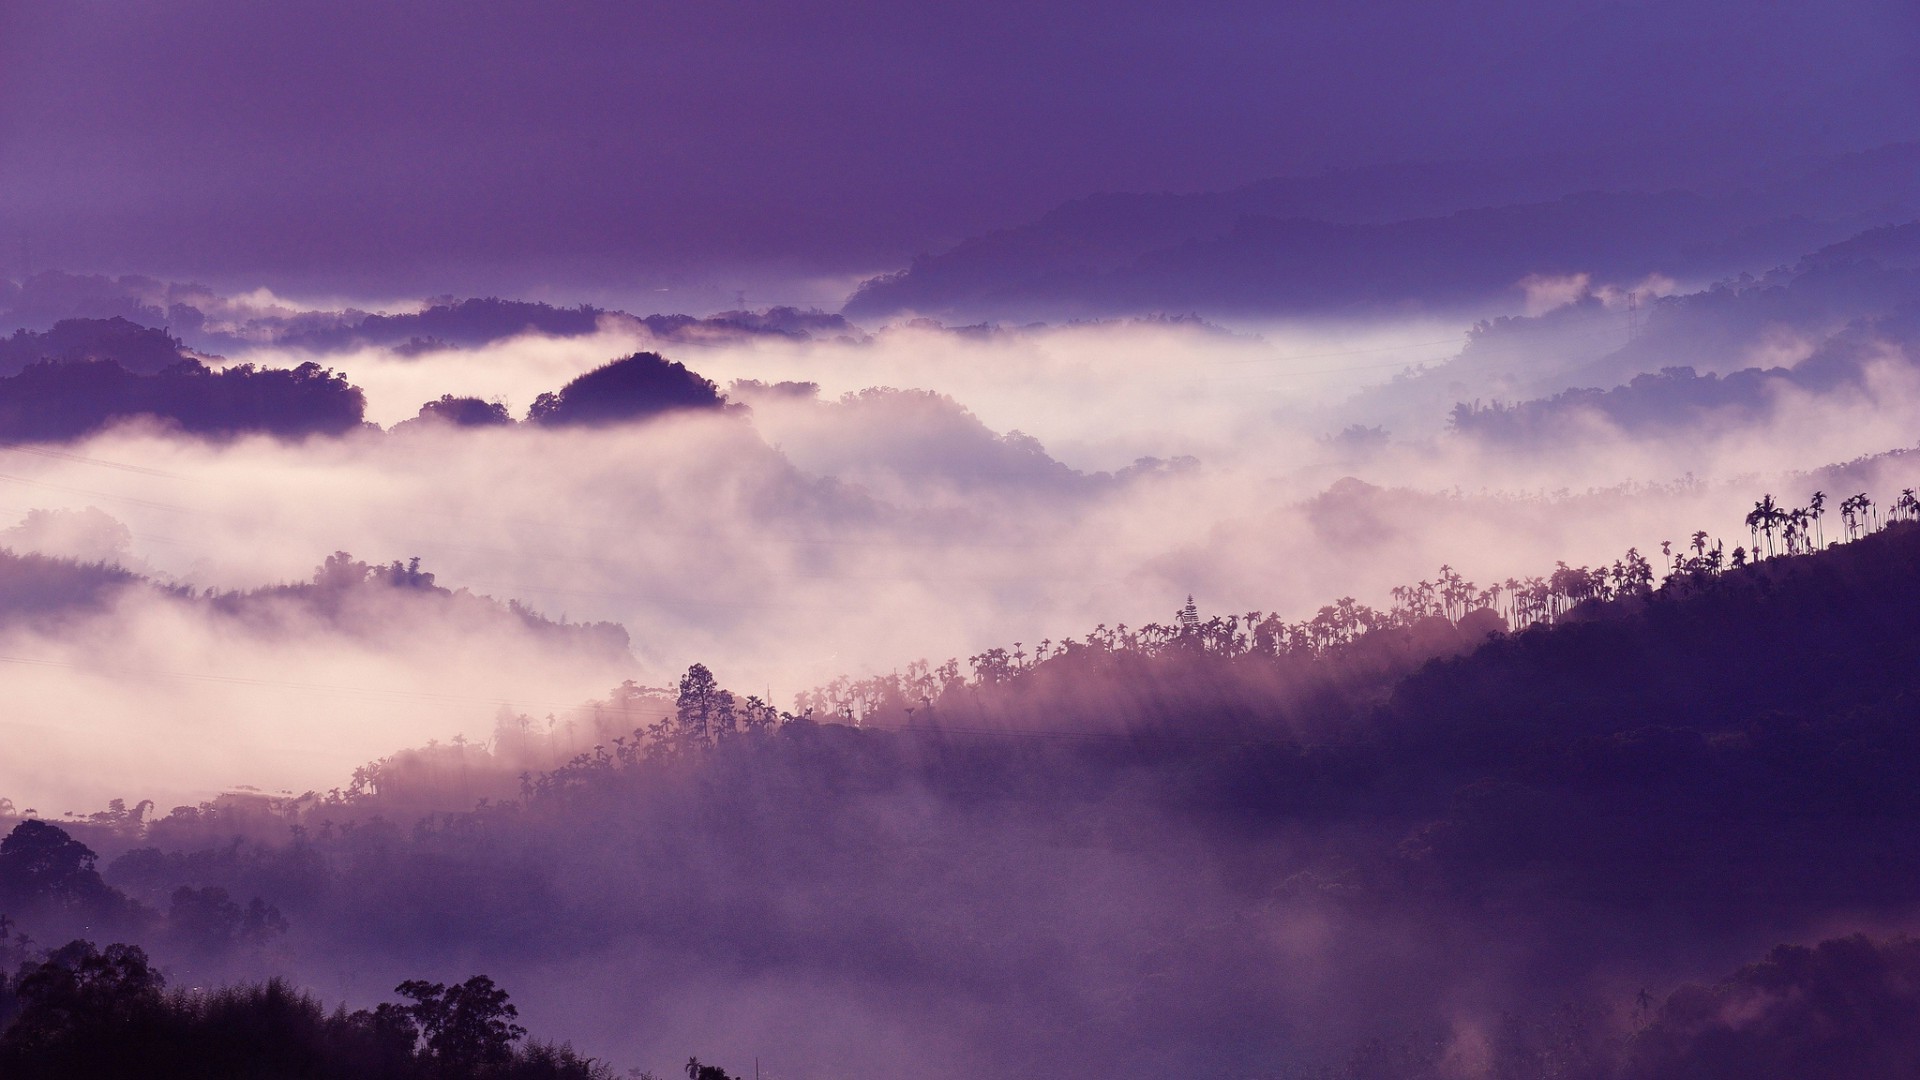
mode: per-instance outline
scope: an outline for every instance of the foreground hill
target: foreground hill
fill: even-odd
[[[683,1046],[768,1055],[770,1066],[946,1077],[996,1071],[1155,1077],[1175,1068],[1260,1077],[1345,1059],[1357,1044],[1434,1032],[1443,1051],[1474,1030],[1513,1034],[1505,1053],[1548,1053],[1573,1016],[1593,1034],[1588,1065],[1611,1069],[1652,1013],[1634,1002],[1851,923],[1886,927],[1920,910],[1920,737],[1910,720],[1920,681],[1920,525],[1901,523],[1842,547],[1740,567],[1681,565],[1659,589],[1630,561],[1601,588],[1555,577],[1554,625],[1501,634],[1505,618],[1536,619],[1531,600],[1485,608],[1463,584],[1392,619],[1342,605],[1298,626],[1193,617],[1052,646],[1041,659],[996,650],[896,683],[929,691],[895,699],[842,687],[843,723],[729,694],[702,668],[666,692],[629,686],[554,725],[505,716],[488,745],[439,746],[377,762],[341,793],[184,807],[145,823],[108,815],[74,827],[107,854],[105,881],[131,904],[158,908],[183,885],[260,898],[288,921],[273,957],[160,955],[212,971],[278,970],[334,994],[346,969],[363,985],[480,966],[517,988],[531,1024],[617,1060],[668,1061]],[[1671,1025],[1705,1025],[1696,997],[1659,1013]],[[1385,1077],[1436,1076],[1414,1055]],[[1698,1061],[1683,1038],[1662,1061]]]

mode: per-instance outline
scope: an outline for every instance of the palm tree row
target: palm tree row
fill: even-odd
[[[1765,494],[1745,518],[1753,546],[1727,549],[1705,529],[1693,532],[1684,546],[1661,543],[1662,571],[1657,575],[1652,561],[1632,547],[1613,563],[1590,567],[1557,562],[1552,572],[1479,586],[1446,564],[1430,579],[1390,589],[1391,605],[1383,611],[1344,596],[1296,622],[1256,610],[1201,618],[1191,599],[1169,622],[1095,627],[1080,639],[1042,640],[1029,652],[1022,642],[968,656],[969,677],[956,658],[934,667],[920,661],[900,671],[865,679],[841,678],[799,696],[801,715],[830,716],[853,723],[884,712],[903,710],[909,716],[952,692],[1005,685],[1056,659],[1088,653],[1152,658],[1179,652],[1223,657],[1313,660],[1338,653],[1377,633],[1412,631],[1423,624],[1443,623],[1458,628],[1470,619],[1512,632],[1556,624],[1584,607],[1699,591],[1723,574],[1767,559],[1809,554],[1829,547],[1823,530],[1827,493],[1815,490],[1804,506],[1790,507]],[[1920,521],[1920,497],[1909,487],[1883,516],[1865,492],[1843,499],[1840,508],[1846,542],[1856,541],[1895,522]]]

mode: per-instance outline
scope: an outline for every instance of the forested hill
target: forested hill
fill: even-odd
[[[170,605],[177,614],[233,624],[267,640],[291,640],[317,624],[342,634],[378,639],[392,637],[408,619],[428,618],[501,632],[516,632],[613,662],[630,659],[628,631],[617,623],[556,621],[515,600],[504,600],[435,584],[435,574],[421,570],[419,558],[385,564],[362,562],[341,551],[327,557],[308,580],[241,590],[196,589],[192,585],[163,583],[106,560],[86,561],[0,547],[0,631],[55,624],[108,615],[116,604],[141,602]],[[37,511],[27,520],[55,523],[84,516],[70,512]],[[124,527],[95,511],[91,512],[114,528]]]
[[[391,975],[475,963],[519,986],[558,966],[645,963],[650,978],[618,1001],[536,991],[526,1006],[587,1048],[633,1058],[633,1016],[659,1016],[667,1045],[733,1045],[720,1007],[738,978],[800,1024],[785,1030],[801,1041],[853,1009],[967,1048],[977,1072],[1161,1076],[1176,1065],[1220,1075],[1280,1076],[1388,1033],[1415,1033],[1483,1015],[1513,1076],[1694,1076],[1740,1039],[1700,1042],[1703,1026],[1733,1023],[1702,1005],[1797,979],[1864,979],[1907,946],[1782,954],[1715,990],[1674,988],[1850,926],[1895,927],[1920,907],[1920,619],[1920,524],[1902,521],[1846,544],[1735,567],[1683,555],[1660,587],[1631,559],[1607,588],[1569,569],[1551,586],[1584,593],[1532,628],[1506,633],[1461,583],[1343,640],[1303,624],[1235,635],[1189,611],[1161,631],[1099,634],[1030,662],[990,651],[898,716],[883,706],[843,724],[733,696],[697,667],[673,693],[626,687],[555,728],[506,717],[488,746],[440,746],[375,763],[345,793],[180,809],[149,822],[109,814],[71,826],[107,853],[106,884],[155,910],[182,886],[262,899],[289,920],[285,963],[318,976],[348,963]],[[1897,1011],[1845,1016],[1851,1046],[1904,1045]],[[1443,1076],[1443,1043],[1393,1064],[1339,1074],[1404,1080]],[[1815,1036],[1785,1029],[1748,1035],[1804,1058]],[[1655,1051],[1684,1065],[1625,1073]],[[23,908],[14,916],[29,932],[55,915]],[[1556,1053],[1582,1071],[1541,1072]]]

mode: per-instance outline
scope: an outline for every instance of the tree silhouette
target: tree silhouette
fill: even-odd
[[[116,943],[101,950],[90,941],[78,940],[52,951],[44,960],[24,964],[13,984],[18,1013],[0,1036],[0,1075],[12,1075],[31,1066],[55,1065],[54,1073],[78,1076],[109,1075],[97,1070],[103,1058],[118,1056],[115,1051],[145,1034],[162,1006],[163,979],[139,947]]]
[[[542,393],[531,406],[527,420],[542,426],[602,425],[640,419],[679,409],[714,410],[729,408],[714,383],[656,353],[643,352],[615,361],[578,377],[556,392]]]
[[[689,1080],[735,1080],[720,1067],[703,1064],[696,1058],[690,1058],[685,1068],[685,1072]]]
[[[37,819],[20,822],[0,844],[0,903],[24,906],[51,904],[71,906],[96,906],[114,895],[95,868],[96,854],[61,828]]]
[[[416,1025],[422,1042],[447,1076],[463,1076],[511,1060],[514,1043],[527,1033],[524,1028],[513,1022],[519,1013],[506,992],[496,987],[491,978],[478,974],[455,986],[412,979],[397,986],[395,992],[415,1003],[401,1007]]]
[[[1747,516],[1746,522],[1751,532],[1755,533],[1756,547],[1760,536],[1765,536],[1769,558],[1775,554],[1774,533],[1786,519],[1786,513],[1775,501],[1771,494],[1765,494]]]

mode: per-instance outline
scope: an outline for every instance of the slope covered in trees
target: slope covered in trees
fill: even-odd
[[[638,420],[677,410],[717,410],[726,408],[725,398],[711,381],[656,353],[642,352],[611,362],[572,380],[556,392],[540,394],[529,409],[528,421],[546,427],[593,426]]]
[[[0,374],[12,375],[41,360],[109,360],[136,374],[155,374],[191,358],[180,342],[164,330],[147,327],[117,316],[103,319],[64,319],[43,333],[17,328],[9,338],[0,338]]]
[[[407,605],[415,615],[474,628],[516,629],[558,645],[610,658],[627,656],[627,630],[611,622],[580,623],[551,619],[526,606],[436,584],[434,573],[421,570],[419,559],[370,564],[339,551],[327,557],[308,580],[246,589],[223,590],[161,583],[115,565],[0,549],[0,626],[34,624],[100,614],[122,599],[135,597],[169,603],[244,627],[248,633],[269,639],[307,634],[316,622],[338,632],[376,637],[392,632],[396,605]]]
[[[730,693],[700,667],[667,692],[629,686],[552,726],[506,717],[488,746],[445,746],[377,762],[343,792],[182,808],[146,821],[75,824],[112,856],[104,881],[155,911],[183,886],[260,899],[287,919],[286,963],[309,981],[342,958],[395,978],[477,956],[519,985],[550,965],[643,965],[665,981],[625,987],[617,1002],[540,983],[523,1003],[596,1052],[642,1058],[654,1045],[624,1020],[639,1010],[669,1017],[658,1038],[702,1047],[746,1036],[718,1008],[733,983],[796,1018],[796,1053],[826,1054],[834,1014],[914,1027],[966,1054],[922,1071],[1039,1068],[1065,1075],[1155,1075],[1176,1066],[1258,1076],[1340,1059],[1367,1041],[1510,1012],[1514,1052],[1545,1054],[1589,1024],[1596,1062],[1666,1078],[1719,1050],[1690,997],[1654,1011],[1634,1004],[1849,919],[1892,922],[1920,909],[1920,749],[1906,705],[1920,690],[1920,525],[1900,521],[1846,544],[1738,565],[1683,551],[1659,574],[1647,561],[1542,579],[1542,609],[1442,576],[1383,613],[1341,603],[1300,624],[1179,612],[1169,624],[996,653],[871,687],[827,688],[810,716]],[[1434,1076],[1410,1048],[1384,1076]]]

